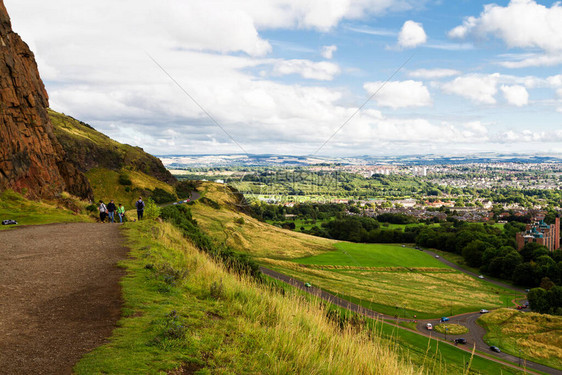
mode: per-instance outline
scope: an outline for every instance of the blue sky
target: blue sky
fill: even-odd
[[[524,0],[501,1],[327,0],[164,1],[156,3],[146,0],[100,1],[86,5],[69,0],[5,0],[15,29],[35,51],[41,73],[51,97],[51,107],[87,122],[119,141],[138,145],[155,154],[242,153],[312,154],[331,136],[331,140],[318,152],[323,155],[466,153],[486,151],[560,153],[562,149],[562,6],[555,2]],[[200,105],[194,103],[147,57],[149,53]],[[334,136],[335,132],[375,90],[381,90]],[[201,110],[202,106],[226,132],[228,136]],[[386,84],[386,80],[407,60],[407,64]]]

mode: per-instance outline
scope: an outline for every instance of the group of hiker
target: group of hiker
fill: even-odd
[[[116,223],[116,214],[121,224],[124,221],[125,217],[125,208],[120,202],[117,207],[112,199],[107,205],[100,199],[98,208],[101,222],[104,223],[107,217],[109,223]],[[136,201],[135,206],[137,210],[137,214],[138,220],[142,220],[144,212],[145,204],[140,196],[138,201]]]

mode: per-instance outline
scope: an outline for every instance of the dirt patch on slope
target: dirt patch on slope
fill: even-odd
[[[121,290],[119,281],[126,271],[116,266],[117,262],[127,256],[117,224],[101,224],[73,223],[21,228],[0,232],[0,374],[70,374],[73,366],[83,355],[105,342],[115,327],[121,311]]]

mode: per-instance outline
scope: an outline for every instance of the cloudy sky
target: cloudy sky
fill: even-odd
[[[140,146],[153,154],[253,153],[342,155],[385,154],[461,153],[485,151],[562,152],[562,4],[553,1],[409,0],[101,0],[84,2],[73,0],[5,0],[14,27],[36,54],[40,72],[50,94],[51,108],[87,122],[118,141]]]

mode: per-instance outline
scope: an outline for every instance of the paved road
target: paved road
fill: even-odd
[[[468,346],[460,345],[458,348],[469,352],[475,343],[477,349],[483,352],[482,354],[478,353],[477,355],[509,367],[519,368],[513,364],[519,364],[519,358],[510,355],[505,353],[499,353],[491,352],[488,345],[482,339],[485,333],[484,329],[476,323],[479,313],[469,313],[450,317],[450,322],[462,324],[468,327],[472,335],[459,335],[455,336],[447,335],[447,341],[444,340],[446,336],[434,331],[430,332],[426,331],[425,325],[428,321],[436,325],[439,319],[419,321],[417,327],[418,331],[411,330],[404,327],[402,328],[417,334],[447,342],[452,345],[454,338],[465,337],[468,341]],[[319,288],[313,287],[306,287],[304,282],[294,279],[284,274],[262,267],[261,271],[267,275],[291,285],[331,303],[348,310],[371,318],[387,319],[394,320],[395,317],[379,313],[340,298]],[[537,363],[527,361],[525,364],[528,372],[533,373],[530,369],[538,370],[549,374],[558,375],[562,375],[562,371],[557,370]],[[407,318],[402,321],[412,321]]]
[[[190,201],[195,201],[199,199],[201,197],[199,193],[197,192],[192,192],[189,198]],[[177,204],[182,204],[184,203],[171,202],[169,203],[168,203],[160,205],[160,207],[165,207]],[[183,202],[184,200],[180,201]]]
[[[83,355],[105,342],[110,335],[121,315],[121,290],[119,282],[126,272],[116,266],[117,262],[127,257],[127,249],[123,246],[118,224],[84,223],[73,223],[22,227],[0,232],[0,374],[70,374],[73,366]]]
[[[440,256],[439,258],[435,258],[439,261],[447,265],[452,268],[469,275],[477,278],[480,275],[473,272],[467,270],[454,263],[447,260]],[[525,290],[503,282],[487,278],[485,280],[490,283],[513,291],[522,294],[526,294]],[[434,257],[439,256],[435,252],[428,250],[422,250],[426,253]]]

